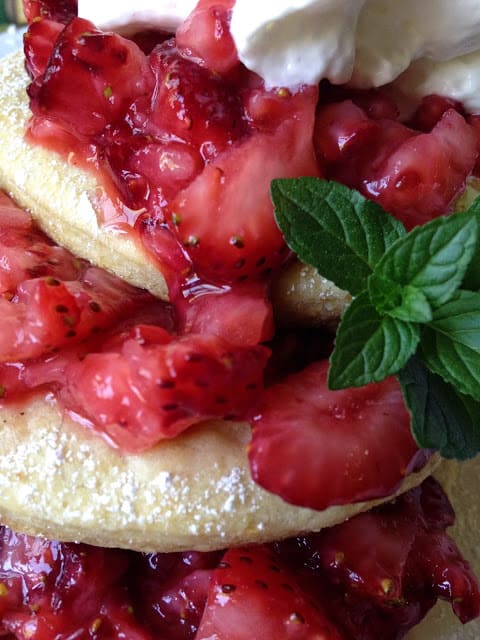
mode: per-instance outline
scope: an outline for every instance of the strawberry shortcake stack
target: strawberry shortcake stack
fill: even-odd
[[[422,99],[413,90],[406,105],[404,80],[392,77],[371,86],[355,65],[355,54],[328,56],[321,74],[283,83],[251,61],[238,26],[245,3],[226,0],[166,4],[159,23],[144,6],[121,27],[100,25],[73,0],[25,0],[25,48],[0,64],[0,279],[2,312],[0,322],[0,634],[10,639],[173,640],[311,639],[352,640],[477,637],[480,589],[466,556],[478,566],[475,459],[461,465],[443,458],[473,459],[479,450],[477,381],[479,205],[475,199],[480,150],[479,117],[468,101],[432,88]],[[305,2],[307,16],[327,25],[328,2]],[[448,494],[459,511],[457,545],[446,531],[456,520]],[[412,631],[440,599],[449,602],[416,631]],[[277,49],[287,22],[269,22]],[[359,34],[365,19],[356,4]],[[265,44],[265,32],[257,31],[255,43]]]

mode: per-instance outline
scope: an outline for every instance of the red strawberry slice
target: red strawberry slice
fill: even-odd
[[[67,365],[64,374],[61,370],[56,374],[66,378],[60,396],[65,406],[93,423],[119,445],[130,451],[139,451],[151,447],[161,439],[173,437],[195,423],[214,417],[245,418],[255,405],[263,388],[263,371],[269,350],[262,347],[238,348],[215,336],[188,335],[174,339],[161,327],[140,327],[133,329],[126,339],[118,337],[116,347],[112,342],[108,351],[90,354],[80,361]]]
[[[42,119],[47,111],[49,118],[82,139],[98,135],[118,121],[124,119],[132,102],[151,93],[154,80],[146,57],[136,44],[115,34],[102,32],[86,20],[75,18],[64,29],[57,40],[45,73],[28,88],[32,113]],[[76,107],[72,110],[72,96]]]
[[[30,215],[19,208],[4,194],[0,192],[0,249],[1,253],[0,268],[0,293],[7,298],[12,297],[19,283],[25,280],[37,277],[47,277],[69,279],[77,279],[81,273],[82,263],[66,250],[53,244],[34,224]]]
[[[364,179],[366,193],[376,198],[383,207],[404,222],[407,228],[424,223],[437,216],[450,211],[452,201],[465,187],[466,178],[471,174],[478,156],[478,151],[474,132],[461,115],[451,108],[442,117],[431,133],[414,136],[393,153],[386,163]]]
[[[169,207],[171,224],[179,240],[189,253],[199,274],[216,283],[241,281],[247,278],[258,279],[283,262],[287,254],[282,236],[274,220],[269,188],[271,180],[278,177],[293,177],[319,174],[312,146],[314,90],[309,90],[285,100],[285,108],[291,116],[273,131],[253,132],[246,140],[233,146],[231,150],[219,155],[187,188],[181,191]]]
[[[66,23],[77,15],[77,10],[78,0],[24,0],[23,5],[25,16],[30,23],[40,18],[49,18],[56,21]]]
[[[131,575],[136,586],[133,594],[135,610],[139,619],[160,638],[167,640],[193,640],[199,625],[207,599],[212,571],[218,564],[224,552],[191,552],[138,555]]]
[[[60,347],[77,343],[115,324],[134,310],[151,299],[149,295],[132,287],[106,272],[84,264],[78,280],[63,282],[52,276],[23,281],[17,287],[14,293],[5,298],[0,298],[0,304],[2,319],[2,331],[0,335],[0,362],[32,359],[56,350]]]
[[[106,640],[116,638],[127,638],[131,640],[152,640],[150,634],[141,628],[133,615],[128,592],[122,582],[130,561],[127,552],[99,549],[82,545],[65,544],[17,534],[6,528],[1,528],[0,579],[2,594],[0,601],[0,632],[12,633],[14,638],[34,640],[51,640],[55,638],[69,638]]]
[[[0,362],[27,360],[56,350],[61,346],[74,344],[115,324],[140,307],[153,300],[151,296],[127,284],[110,274],[76,258],[66,250],[55,245],[35,226],[30,216],[15,206],[8,197],[0,196],[0,249],[2,256],[0,263],[0,306],[2,318],[2,331],[0,335]]]
[[[44,73],[46,69],[56,41],[64,27],[64,25],[59,22],[45,18],[45,19],[34,21],[30,26],[24,37],[24,49],[26,64],[26,68],[32,79],[36,79]]]
[[[204,615],[197,633],[196,640],[208,640],[214,638],[218,640],[270,640],[274,639],[297,640],[339,640],[343,637],[329,620],[323,611],[315,606],[299,587],[292,575],[278,563],[278,559],[267,546],[229,550],[225,555],[218,569],[213,572],[210,590]]]
[[[236,47],[229,28],[230,16],[230,10],[234,4],[234,0],[201,0],[195,9],[177,30],[176,35],[177,45],[181,54],[192,59],[214,72],[221,73],[227,73],[236,67],[239,62]]]
[[[255,422],[249,453],[252,476],[261,485],[292,503],[321,510],[333,504],[344,504],[389,495],[395,491],[406,475],[425,459],[424,453],[419,451],[411,435],[409,415],[405,407],[399,385],[394,378],[363,387],[331,392],[327,386],[328,361],[322,361],[313,365],[266,390],[261,408]]]
[[[442,102],[435,101],[431,106],[435,113],[427,113],[428,104],[419,112],[417,125],[425,126],[427,120],[435,125],[429,133],[420,133],[390,118],[369,117],[363,109],[349,101],[324,105],[319,109],[316,122],[315,137],[316,149],[326,176],[358,189],[367,196],[377,201],[388,211],[397,217],[409,228],[449,212],[452,202],[465,186],[466,179],[471,173],[479,155],[474,130],[455,109],[449,108]],[[368,101],[359,100],[355,93],[355,101],[367,107]]]
[[[304,589],[322,600],[332,618],[345,633],[346,637],[358,640],[398,640],[417,624],[440,597],[450,602],[456,614],[464,622],[477,616],[480,609],[480,588],[471,569],[444,530],[453,523],[453,511],[445,494],[437,482],[430,478],[420,486],[404,494],[392,502],[355,517],[337,526],[306,537],[278,544],[277,551],[280,556],[297,575]]]
[[[247,124],[240,95],[236,87],[224,79],[217,73],[181,56],[177,48],[175,39],[170,39],[154,49],[148,58],[156,80],[156,90],[152,96],[151,109],[143,129],[144,133],[170,139],[181,139],[193,145],[206,161],[216,156],[247,132]],[[136,118],[142,117],[137,114]]]

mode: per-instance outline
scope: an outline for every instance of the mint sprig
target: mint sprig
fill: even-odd
[[[444,456],[463,458],[474,456],[480,449],[480,294],[480,229],[480,197],[464,212],[438,218],[407,233],[401,224],[379,206],[369,201],[356,191],[339,184],[314,178],[274,180],[271,189],[277,222],[290,246],[302,260],[316,267],[321,274],[356,296],[340,322],[330,363],[328,383],[333,390],[376,382],[394,374],[398,375],[407,405],[412,415],[412,432],[421,446],[438,449]]]

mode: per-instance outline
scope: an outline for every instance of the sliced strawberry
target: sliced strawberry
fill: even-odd
[[[418,450],[410,431],[410,419],[404,404],[399,384],[393,377],[377,384],[337,391],[328,390],[327,380],[328,361],[322,361],[313,365],[266,390],[260,410],[255,420],[249,456],[253,478],[262,486],[292,503],[317,509],[323,509],[333,504],[342,504],[385,496],[393,493],[405,477],[424,460],[424,453]]]
[[[184,245],[200,275],[216,282],[234,282],[249,278],[258,279],[283,262],[286,256],[284,240],[274,220],[268,186],[273,178],[318,174],[312,146],[312,103],[315,99],[315,92],[308,90],[286,100],[285,108],[291,113],[293,105],[294,114],[275,129],[274,133],[264,132],[253,133],[250,137],[227,152],[219,155],[169,206],[171,223],[180,242]]]
[[[25,16],[30,23],[39,18],[48,18],[60,22],[66,23],[77,15],[78,0],[23,0],[23,5]]]
[[[87,268],[85,263],[77,281],[63,282],[51,276],[24,281],[18,285],[13,296],[8,299],[0,298],[0,306],[2,310],[2,332],[0,336],[0,362],[32,359],[53,351],[62,346],[76,343],[113,325],[140,305],[144,304],[152,298],[143,291],[134,288],[108,273],[93,267]]]
[[[273,337],[274,331],[273,312],[263,283],[244,283],[233,288],[215,290],[207,287],[202,293],[202,286],[192,293],[191,299],[187,297],[180,301],[176,308],[179,327],[183,333],[213,334],[221,337],[236,345],[243,346],[253,346],[268,341]]]
[[[446,112],[452,109],[458,111],[461,115],[465,115],[461,104],[451,99],[445,97],[434,95],[430,95],[423,98],[408,124],[412,128],[416,130],[428,133],[436,126]]]
[[[175,39],[171,39],[155,48],[149,57],[151,67],[156,79],[156,90],[153,96],[148,122],[143,131],[149,135],[176,137],[193,144],[205,160],[210,160],[246,134],[247,126],[238,89],[227,82],[215,72],[181,56],[178,51]]]
[[[26,68],[32,79],[36,79],[44,73],[47,67],[56,42],[64,26],[59,22],[45,18],[40,20],[35,20],[30,26],[24,37],[24,48]]]
[[[139,619],[160,638],[167,640],[181,640],[194,639],[204,610],[210,585],[211,574],[223,555],[223,552],[206,552],[202,553],[190,551],[182,553],[152,554],[137,556],[132,576],[137,588],[134,594],[134,603]]]
[[[278,560],[267,546],[229,550],[225,555],[219,567],[213,574],[205,612],[195,640],[208,640],[212,638],[219,640],[270,640],[274,638],[306,640],[339,640],[343,637],[329,620],[323,611],[315,606],[302,591],[293,576],[279,564]]]
[[[65,370],[65,381],[60,396],[65,405],[100,428],[114,441],[125,449],[138,451],[151,447],[161,439],[174,437],[193,424],[212,417],[245,418],[255,405],[263,386],[263,371],[269,351],[262,347],[238,348],[215,336],[188,335],[174,339],[161,327],[136,327],[125,340],[119,337],[117,347],[101,353],[91,353],[79,362],[72,362]]]
[[[322,106],[318,112],[315,131],[316,150],[326,176],[358,189],[367,196],[377,201],[388,211],[397,217],[409,228],[449,212],[454,199],[464,188],[466,179],[471,173],[479,155],[474,130],[455,109],[450,108],[442,112],[443,104],[435,103],[435,116],[431,113],[427,116],[425,107],[423,114],[418,114],[419,125],[424,126],[442,114],[429,133],[419,133],[392,119],[370,117],[356,104],[346,101]]]
[[[229,28],[230,12],[235,0],[201,0],[195,9],[177,30],[176,35],[177,45],[181,54],[193,60],[212,71],[219,73],[227,73],[236,67],[239,63],[236,47]]]
[[[123,119],[133,101],[152,92],[153,78],[146,57],[136,44],[115,34],[98,31],[89,21],[77,18],[69,23],[58,38],[45,73],[28,88],[32,113],[42,118],[48,112],[48,117],[81,138],[98,135],[117,121]],[[75,108],[72,110],[72,96],[75,96]]]
[[[480,589],[470,567],[461,556],[455,544],[444,531],[454,522],[453,512],[446,496],[436,481],[429,479],[419,487],[403,495],[394,502],[360,515],[340,525],[311,537],[303,561],[310,567],[324,571],[332,585],[327,596],[331,599],[330,610],[334,618],[349,637],[365,640],[372,638],[402,638],[411,627],[418,623],[439,597],[449,601],[458,617],[464,622],[478,616],[480,611]]]
[[[386,209],[403,221],[407,228],[424,223],[437,216],[449,212],[455,197],[464,189],[467,177],[471,174],[478,156],[477,146],[474,132],[457,111],[449,109],[429,134],[420,134],[411,138],[392,154],[383,167],[379,168],[372,176],[364,179],[364,190],[376,199]]]
[[[132,314],[136,314],[148,304],[155,308],[157,321],[170,329],[167,306],[163,310],[150,295],[125,283],[118,278],[75,257],[66,250],[53,244],[34,224],[30,216],[20,209],[6,196],[0,194],[0,304],[2,319],[2,331],[0,335],[0,362],[16,362],[38,357],[56,350],[60,347],[75,344],[117,324]],[[6,375],[8,388],[12,388],[12,377],[10,372]]]
[[[130,561],[128,553],[122,551],[98,549],[82,545],[64,544],[16,534],[3,526],[1,533],[0,576],[2,595],[0,602],[0,629],[20,640],[51,640],[55,638],[76,638],[83,640],[109,640],[124,638],[131,640],[152,640],[152,636],[140,627],[133,616],[128,592],[122,582]]]
[[[319,110],[315,123],[315,143],[316,151],[323,166],[328,167],[330,172],[340,172],[343,166],[350,160],[354,161],[363,150],[375,142],[378,132],[378,125],[366,115],[364,111],[350,100],[346,100],[339,103],[328,104]]]
[[[0,294],[4,294],[7,299],[12,297],[18,284],[24,280],[36,277],[48,277],[68,279],[74,279],[79,278],[83,264],[66,250],[53,244],[33,223],[31,216],[19,208],[5,195],[0,192],[0,249],[1,253],[0,268]]]

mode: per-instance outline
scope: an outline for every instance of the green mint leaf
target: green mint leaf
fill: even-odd
[[[476,291],[480,290],[480,238],[478,238],[474,254],[466,273],[462,284],[463,288],[473,290],[471,291]],[[478,196],[470,206],[468,212],[476,217],[478,224],[480,228],[480,196]]]
[[[445,217],[441,217],[414,229],[405,237],[395,242],[386,252],[375,268],[375,274],[386,281],[391,281],[403,286],[411,286],[421,291],[432,307],[439,307],[451,298],[462,282],[476,248],[478,235],[478,224],[475,215],[469,211]]]
[[[418,358],[413,357],[398,375],[407,407],[410,411],[412,432],[419,446],[429,449],[437,449],[443,457],[464,460],[475,456],[480,450],[480,404],[468,396],[463,395],[441,378],[426,369]]]
[[[451,300],[434,312],[430,326],[436,331],[451,337],[452,340],[480,353],[480,293],[478,292],[459,290]]]
[[[372,304],[366,291],[355,298],[344,314],[336,334],[335,347],[331,355],[328,382],[330,389],[338,389],[361,385],[381,380],[399,371],[415,352],[419,341],[420,331],[417,325],[403,322],[389,316],[381,316]]]
[[[371,302],[381,314],[387,314],[405,322],[411,322],[424,323],[429,322],[432,318],[432,310],[429,302],[423,292],[415,287],[408,285],[403,287],[397,283],[386,279],[374,272],[368,279],[368,290]]]
[[[421,356],[430,370],[440,376],[446,381],[455,386],[458,391],[480,401],[480,293],[460,290],[451,301],[434,312],[432,320],[422,331]]]
[[[319,179],[306,177],[293,179],[280,179],[272,181],[271,192],[277,222],[285,237],[287,243],[301,260],[313,266],[325,277],[332,281],[339,287],[357,295],[366,288],[368,277],[388,247],[405,234],[403,226],[378,205],[366,199],[359,193],[340,184]]]

